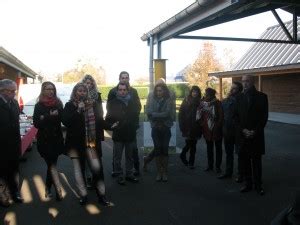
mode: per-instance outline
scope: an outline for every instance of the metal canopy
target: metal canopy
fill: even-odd
[[[284,0],[286,1],[274,0],[265,1],[257,0],[198,0],[177,14],[142,36],[141,39],[148,42],[148,46],[152,41],[152,44],[158,44],[163,41],[174,38],[187,39],[201,39],[220,40],[243,41],[249,41],[264,42],[279,43],[300,44],[300,38],[297,34],[297,16],[300,16],[300,4],[299,0]],[[265,12],[268,11],[272,11],[279,24],[285,32],[289,40],[275,40],[249,39],[229,37],[195,36],[183,35],[183,34],[209,27],[242,18]],[[292,33],[288,32],[284,24],[276,12],[279,8],[284,10],[293,14],[294,27]]]

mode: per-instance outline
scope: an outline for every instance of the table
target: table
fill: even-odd
[[[21,137],[21,154],[23,155],[26,151],[29,146],[30,146],[36,135],[37,131],[37,129],[33,126],[28,129],[28,130],[25,134],[25,135]]]

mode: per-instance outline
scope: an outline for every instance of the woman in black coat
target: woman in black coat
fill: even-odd
[[[34,108],[33,120],[34,126],[38,129],[37,138],[37,147],[38,151],[43,158],[47,164],[46,188],[45,193],[46,198],[51,198],[51,187],[53,183],[56,193],[56,198],[59,202],[63,199],[60,180],[56,165],[57,165],[58,156],[62,153],[63,149],[63,135],[61,129],[61,119],[63,107],[62,103],[57,96],[56,89],[55,85],[51,82],[46,82],[42,83],[41,91],[36,104]]]
[[[201,130],[200,123],[196,121],[196,117],[197,109],[200,103],[201,97],[201,89],[197,86],[192,86],[189,94],[183,101],[180,107],[179,112],[178,121],[179,119],[179,126],[182,133],[182,136],[186,138],[185,141],[185,145],[182,150],[180,157],[185,166],[189,166],[190,169],[194,169],[194,165],[195,157],[196,150],[197,140],[201,138],[202,133]],[[188,162],[186,158],[186,154],[190,149],[190,155]]]
[[[99,93],[88,93],[87,86],[83,83],[77,83],[73,89],[70,99],[66,104],[63,111],[63,123],[67,128],[65,144],[66,150],[73,162],[75,178],[80,197],[80,204],[85,205],[87,202],[87,193],[84,176],[85,161],[87,161],[89,167],[93,175],[93,180],[99,202],[104,205],[108,205],[111,203],[105,199],[105,188],[102,161],[101,159],[102,155],[101,142],[104,138],[103,133],[103,128],[106,127],[103,118],[103,113],[102,104],[100,101],[96,101],[94,97],[97,97],[101,99]]]

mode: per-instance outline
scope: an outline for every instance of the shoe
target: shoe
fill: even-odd
[[[135,170],[133,173],[134,176],[140,176],[140,174],[139,170]]]
[[[233,176],[230,174],[225,174],[227,173],[223,174],[219,176],[218,175],[218,179],[223,179],[230,178]]]
[[[205,172],[212,171],[213,171],[213,168],[211,167],[206,167],[208,168],[204,169]]]
[[[216,173],[221,173],[221,169],[219,167],[217,168],[216,169]]]
[[[241,193],[245,193],[251,191],[252,189],[252,187],[248,185],[244,185],[246,186],[243,186],[240,190]]]
[[[124,177],[120,176],[119,176],[117,180],[117,183],[121,185],[125,185],[125,181]]]
[[[262,196],[263,194],[264,196],[265,192],[263,188],[261,186],[260,188],[256,188],[257,193]]]
[[[46,188],[45,191],[45,198],[52,198],[53,196],[51,192],[50,188]]]
[[[80,205],[86,205],[88,200],[87,197],[88,196],[82,196],[84,197],[80,197],[79,201]]]
[[[180,154],[180,158],[182,162],[185,166],[188,166],[188,162],[185,155],[182,153]]]
[[[195,169],[195,166],[190,164],[189,163],[188,168],[192,170]]]
[[[14,202],[17,203],[23,203],[24,200],[23,199],[21,196],[22,195],[18,192],[17,192],[12,196],[14,197],[12,197]]]
[[[234,180],[238,183],[242,183],[244,180],[242,176],[239,176]]]
[[[61,191],[60,191],[56,193],[56,201],[62,201],[63,200],[63,196]]]
[[[137,183],[139,181],[138,178],[137,178],[133,176],[126,176],[126,178],[125,179],[130,182],[135,183]]]
[[[102,197],[99,197],[98,201],[101,205],[105,206],[109,206],[113,204],[111,202],[107,200],[105,196],[100,196]]]
[[[159,172],[156,177],[156,181],[158,182],[162,181],[162,176]]]
[[[167,174],[165,173],[163,173],[162,176],[162,180],[163,182],[167,182],[168,180]]]

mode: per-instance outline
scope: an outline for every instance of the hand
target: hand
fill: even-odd
[[[85,110],[85,106],[84,102],[80,102],[79,104],[78,102],[78,107],[77,111],[80,113],[84,111]]]
[[[57,109],[55,110],[50,110],[50,115],[55,116],[59,115],[58,114],[58,110]]]
[[[243,129],[242,133],[243,133],[244,136],[248,139],[253,138],[254,134],[254,131],[253,130]]]
[[[118,121],[114,123],[113,123],[111,127],[111,129],[112,129],[116,128],[119,124],[119,121]]]

